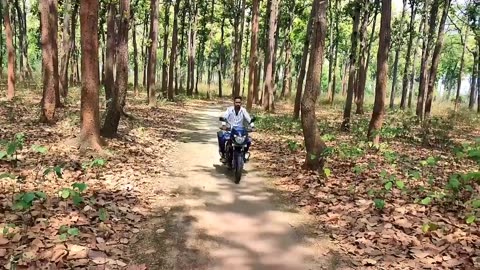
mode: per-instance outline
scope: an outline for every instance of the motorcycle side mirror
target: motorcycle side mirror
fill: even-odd
[[[226,122],[226,119],[223,117],[219,117],[219,121]]]

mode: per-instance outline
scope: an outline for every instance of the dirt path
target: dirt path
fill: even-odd
[[[336,264],[336,257],[328,255],[328,243],[319,240],[317,236],[308,237],[308,217],[283,204],[279,193],[268,187],[267,181],[251,163],[246,164],[245,173],[239,185],[233,183],[232,174],[220,165],[216,137],[219,123],[220,107],[212,104],[208,106],[197,106],[192,109],[192,119],[182,131],[182,142],[173,155],[170,176],[166,179],[159,180],[162,192],[156,206],[159,210],[158,217],[150,220],[136,240],[133,248],[137,262],[147,264],[150,269],[250,269],[334,269]]]

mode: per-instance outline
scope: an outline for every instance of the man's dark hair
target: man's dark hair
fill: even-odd
[[[233,100],[237,100],[238,99],[242,100],[242,97],[240,96],[235,96]]]

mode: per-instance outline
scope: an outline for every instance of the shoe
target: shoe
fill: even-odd
[[[225,158],[226,157],[221,157],[220,160],[220,162],[225,164],[227,162]]]

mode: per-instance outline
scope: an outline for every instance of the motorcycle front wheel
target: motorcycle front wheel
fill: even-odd
[[[235,151],[234,157],[235,179],[235,183],[237,184],[240,182],[242,175],[244,163],[243,154],[241,151]]]

